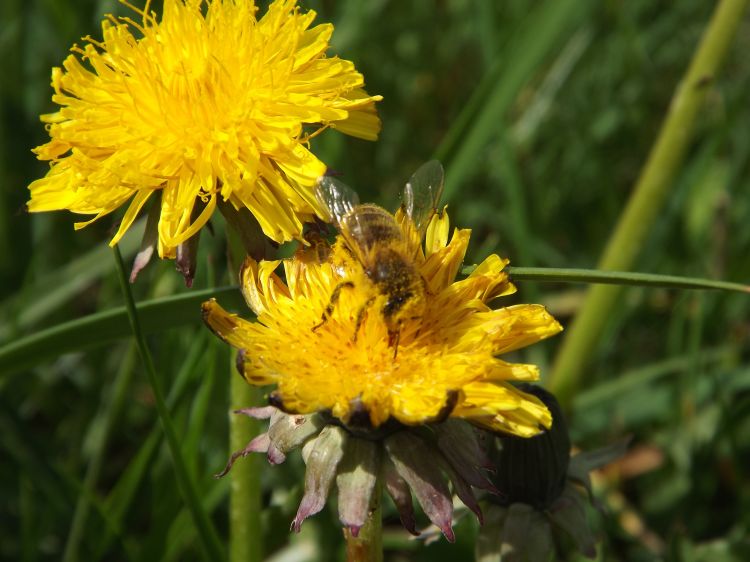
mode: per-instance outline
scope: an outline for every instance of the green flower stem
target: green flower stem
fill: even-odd
[[[632,266],[652,225],[662,208],[676,173],[682,163],[694,129],[696,117],[724,59],[747,6],[747,0],[721,0],[716,9],[686,73],[674,94],[668,114],[631,197],[616,226],[598,265],[599,270],[626,270]],[[621,293],[620,288],[598,286],[591,289],[568,331],[554,365],[550,386],[563,406],[567,405],[584,377],[586,363],[603,331],[604,326]]]
[[[260,562],[263,558],[263,552],[261,518],[262,507],[261,502],[261,474],[265,456],[254,454],[245,458],[233,468],[229,475],[231,480],[230,505],[230,562]],[[230,451],[242,450],[252,438],[260,433],[260,422],[249,417],[230,413],[229,427],[230,431]],[[237,374],[232,360],[230,378],[231,382],[231,406],[233,410],[259,404],[261,400],[260,389],[253,387]],[[232,351],[232,359],[236,357],[236,352]]]
[[[750,285],[717,280],[632,272],[592,270],[586,269],[518,267],[506,267],[512,280],[601,284],[625,286],[638,286],[680,289],[720,290],[750,293]]]
[[[369,514],[364,526],[360,530],[358,536],[354,537],[347,527],[343,530],[346,541],[347,562],[383,562],[382,533],[382,511],[381,506],[382,486],[379,481],[373,489]]]
[[[192,480],[183,459],[179,441],[164,399],[163,393],[157,377],[155,367],[143,334],[122,257],[116,244],[113,249],[121,286],[133,335],[144,365],[149,384],[153,393],[157,411],[171,455],[177,482],[187,507],[191,514],[206,559],[212,562],[224,560],[225,556],[217,534],[202,506],[195,484]]]
[[[229,523],[230,521],[230,562],[260,562],[263,558],[263,536],[261,524],[261,475],[265,458],[261,455],[249,455],[230,472],[229,477],[231,481]],[[257,224],[245,217],[229,222],[233,226],[227,229],[227,240],[230,258],[229,271],[233,273],[236,280],[239,276],[240,268],[246,256],[251,252],[257,256],[262,255],[264,239]],[[231,354],[230,369],[230,393],[231,411],[261,404],[263,394],[259,388],[252,386],[239,375],[235,369],[237,352],[229,348]],[[246,416],[229,413],[230,451],[241,450],[256,436],[261,432],[261,422]]]

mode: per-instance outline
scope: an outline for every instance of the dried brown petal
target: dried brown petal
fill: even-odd
[[[158,225],[161,207],[161,193],[157,192],[154,196],[150,204],[140,248],[134,260],[129,279],[130,283],[134,283],[139,273],[143,270],[153,257],[158,241]]]
[[[435,456],[435,450],[426,444],[424,440],[407,431],[401,431],[386,438],[384,442],[385,447],[399,474],[408,484],[414,492],[424,512],[433,523],[438,526],[449,541],[454,543],[455,537],[451,525],[453,507],[451,497],[446,480],[440,468],[440,463]]]
[[[382,464],[382,472],[386,490],[393,501],[399,513],[401,522],[408,532],[416,536],[420,534],[416,529],[416,525],[411,493],[408,483],[399,475],[393,462],[385,454]]]
[[[455,493],[464,504],[474,513],[481,524],[483,523],[483,516],[482,511],[469,483],[458,474],[448,465],[447,461],[442,461],[442,467],[452,482]]]
[[[434,427],[439,448],[453,469],[465,480],[473,486],[494,492],[498,492],[480,468],[491,463],[484,450],[480,446],[476,429],[465,421],[457,419],[450,419]]]
[[[177,271],[183,275],[186,287],[191,288],[196,271],[197,265],[197,256],[200,234],[200,229],[196,234],[177,246],[175,264]]]
[[[320,431],[324,424],[324,420],[318,415],[287,415],[277,411],[278,415],[273,416],[268,432],[274,451],[278,453],[283,462],[287,453],[297,447],[305,441]],[[279,464],[279,462],[275,462],[272,464]]]
[[[270,440],[267,433],[262,433],[256,437],[241,450],[233,453],[224,469],[221,472],[214,475],[215,478],[220,478],[226,475],[231,469],[236,460],[242,457],[246,457],[251,453],[267,453],[270,444]]]
[[[273,406],[267,406],[265,407],[253,407],[234,410],[233,413],[238,414],[245,415],[259,420],[272,418],[271,417],[276,410]]]

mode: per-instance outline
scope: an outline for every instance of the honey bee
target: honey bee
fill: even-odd
[[[388,345],[394,347],[394,359],[397,353],[402,323],[421,318],[425,311],[427,286],[418,269],[415,259],[420,249],[426,228],[433,215],[442,192],[444,172],[441,164],[434,159],[421,166],[411,177],[404,187],[401,208],[402,223],[392,214],[376,204],[360,204],[357,193],[335,178],[327,176],[319,178],[315,196],[328,212],[328,218],[339,230],[340,236],[333,250],[333,257],[342,256],[340,261],[355,260],[360,264],[364,275],[349,275],[335,287],[321,320],[312,330],[317,330],[329,319],[343,290],[353,288],[360,283],[366,283],[372,294],[358,312],[353,337],[355,342],[367,308],[377,303],[388,332]]]

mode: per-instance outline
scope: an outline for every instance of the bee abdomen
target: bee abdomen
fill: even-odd
[[[381,293],[388,296],[382,310],[384,316],[388,318],[399,312],[407,302],[414,298],[419,288],[419,274],[412,263],[408,261],[397,251],[387,247],[380,250],[375,257],[375,264],[367,273],[369,278],[378,286]]]
[[[360,246],[369,250],[378,245],[395,241],[403,240],[403,234],[399,225],[387,211],[376,205],[357,205],[355,211],[343,218],[343,224]]]

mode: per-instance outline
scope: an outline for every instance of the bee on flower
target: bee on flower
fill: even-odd
[[[349,289],[369,290],[371,294],[357,314],[353,337],[355,341],[365,314],[371,305],[381,314],[388,330],[388,343],[394,347],[394,357],[397,352],[401,328],[407,321],[420,319],[425,310],[427,286],[417,267],[416,260],[429,219],[434,215],[443,187],[443,171],[440,162],[431,161],[420,168],[405,186],[399,219],[375,204],[360,204],[356,192],[335,178],[326,176],[319,180],[316,194],[328,211],[330,220],[341,232],[333,251],[332,260],[345,274],[356,274],[343,280],[335,287],[321,321],[313,329],[321,327],[331,315],[342,290]]]
[[[403,500],[403,488],[412,488],[429,517],[450,537],[451,503],[446,480],[468,507],[475,506],[470,486],[488,487],[480,454],[468,454],[462,446],[476,451],[473,427],[524,437],[535,436],[554,422],[547,407],[538,398],[515,387],[517,382],[539,379],[537,366],[505,362],[500,356],[559,333],[561,326],[541,305],[524,304],[492,309],[489,303],[516,291],[505,270],[508,261],[491,254],[466,277],[457,279],[470,238],[470,230],[455,228],[451,237],[448,213],[435,211],[442,185],[442,167],[435,161],[420,168],[406,185],[402,207],[393,215],[375,205],[359,204],[352,191],[336,180],[321,178],[317,194],[340,233],[328,252],[302,251],[290,259],[258,262],[248,257],[241,272],[241,291],[258,320],[252,323],[224,310],[213,299],[203,304],[204,321],[220,338],[240,350],[238,368],[249,384],[277,386],[269,398],[273,407],[267,411],[250,410],[251,416],[271,418],[270,430],[233,458],[255,451],[266,452],[272,462],[281,462],[289,450],[302,445],[304,459],[326,459],[326,466],[316,470],[296,521],[320,510],[330,486],[347,462],[348,446],[372,456],[367,473],[375,480],[390,466],[395,472],[393,492]],[[368,510],[361,509],[356,518],[340,516],[344,524],[357,527]],[[340,493],[339,507],[360,497]],[[409,508],[403,507],[401,520],[409,520]],[[352,445],[352,441],[366,441],[372,445]],[[318,455],[310,456],[316,447],[322,447]],[[322,475],[329,480],[320,488]]]
[[[134,276],[156,251],[161,258],[174,258],[190,282],[197,236],[218,209],[230,221],[253,219],[268,238],[278,243],[302,237],[303,224],[326,214],[314,194],[316,180],[327,168],[306,146],[309,139],[327,127],[366,140],[376,140],[381,125],[374,104],[382,98],[365,93],[363,77],[350,61],[326,55],[333,30],[332,24],[311,25],[317,14],[300,10],[296,0],[274,0],[261,18],[256,17],[257,8],[252,0],[166,0],[160,21],[147,4],[139,13],[140,23],[126,17],[109,16],[102,22],[102,41],[86,37],[84,47],[74,46],[61,67],[52,70],[53,101],[60,109],[43,117],[51,141],[35,149],[38,158],[50,163],[48,174],[30,185],[29,212],[64,210],[94,217],[75,225],[78,229],[124,206],[125,212],[111,244],[117,243],[147,205],[152,205],[143,249],[134,266]]]

